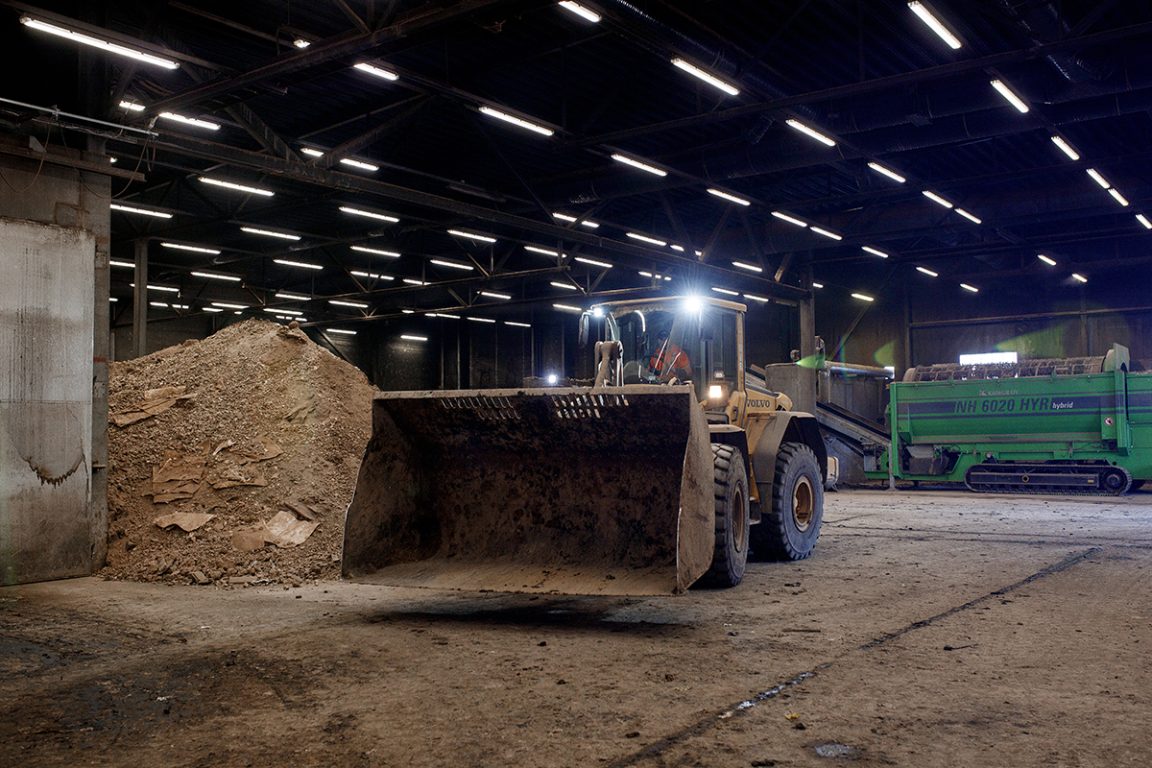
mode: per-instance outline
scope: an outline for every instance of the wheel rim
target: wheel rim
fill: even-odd
[[[813,520],[815,510],[813,486],[807,477],[800,477],[794,487],[792,497],[792,516],[798,530],[805,531],[809,528]]]
[[[737,492],[733,500],[734,504],[733,525],[733,541],[734,547],[737,552],[742,552],[746,549],[748,532],[748,521],[747,517],[743,512],[745,505],[745,500],[742,492]]]

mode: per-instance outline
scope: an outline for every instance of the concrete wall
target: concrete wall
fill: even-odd
[[[214,318],[201,316],[177,317],[169,310],[150,308],[146,339],[145,355],[178,344],[190,339],[203,339],[223,327],[222,323],[214,327]],[[118,316],[118,322],[113,324],[111,347],[113,360],[126,360],[134,357],[134,351],[131,302],[118,302],[113,309],[114,316]]]
[[[106,545],[107,385],[108,313],[107,285],[109,178],[51,164],[7,158],[0,160],[8,190],[0,198],[0,262],[6,278],[0,284],[0,583],[16,583],[88,574],[103,563]]]

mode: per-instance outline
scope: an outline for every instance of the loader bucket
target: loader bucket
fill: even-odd
[[[640,595],[681,593],[710,567],[714,538],[712,462],[706,421],[690,387],[637,385],[604,389],[552,388],[517,390],[398,392],[379,394],[373,402],[373,429],[347,513],[341,575],[357,583],[534,593]]]

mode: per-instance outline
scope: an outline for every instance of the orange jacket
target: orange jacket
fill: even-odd
[[[649,368],[658,375],[662,375],[667,372],[681,369],[691,371],[690,359],[683,350],[669,340],[650,357]]]

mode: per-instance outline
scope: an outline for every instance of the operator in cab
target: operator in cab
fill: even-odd
[[[692,368],[690,359],[683,349],[669,339],[668,329],[662,329],[658,332],[656,345],[648,363],[649,372],[662,382],[667,382],[675,378],[681,381],[688,381],[692,375]]]

